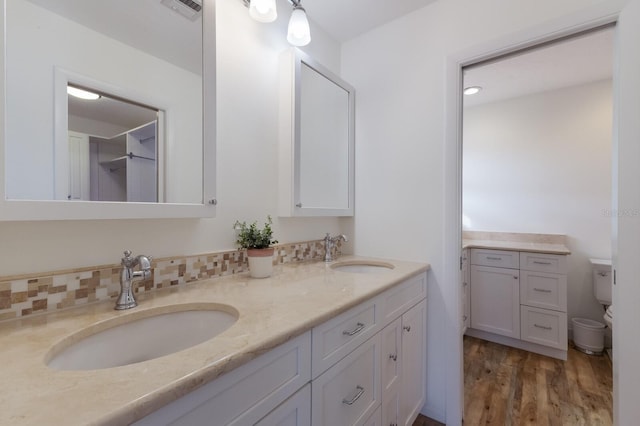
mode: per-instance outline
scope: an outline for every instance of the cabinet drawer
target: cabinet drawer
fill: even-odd
[[[312,425],[319,426],[338,425],[342,426],[361,425],[372,415],[380,404],[380,376],[379,372],[380,346],[380,336],[377,334],[356,349],[312,382]]]
[[[567,276],[562,274],[555,274],[542,272],[524,271],[520,271],[520,303],[524,305],[565,312],[567,308]]]
[[[563,274],[567,273],[566,255],[559,255],[539,253],[521,252],[520,255],[520,269],[522,270],[546,272]]]
[[[563,350],[567,350],[567,313],[525,306],[521,306],[521,339],[530,342]]]
[[[261,420],[254,426],[310,426],[311,422],[311,385],[307,384],[287,400]]]
[[[505,251],[486,249],[471,249],[471,264],[475,265],[505,268],[518,269],[520,262],[520,254],[516,251]]]
[[[383,293],[381,299],[381,303],[383,315],[382,326],[386,325],[401,315],[405,311],[427,296],[427,277],[426,273],[422,273],[409,279],[403,283],[392,288]]]
[[[379,322],[378,305],[372,300],[358,306],[312,329],[312,345],[313,349],[312,360],[312,377],[315,378],[332,365],[376,333],[380,329]]]
[[[293,393],[310,380],[311,339],[308,332],[276,348],[240,367],[208,383],[135,423],[137,425],[159,426],[164,425],[198,425],[211,424],[212,418],[218,424],[242,426],[255,423],[284,401]]]

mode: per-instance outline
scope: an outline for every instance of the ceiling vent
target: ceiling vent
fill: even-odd
[[[202,0],[162,0],[161,3],[176,12],[190,20],[194,21],[201,15],[202,7]]]

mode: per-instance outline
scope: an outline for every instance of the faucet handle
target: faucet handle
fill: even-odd
[[[124,251],[124,256],[121,260],[122,265],[127,267],[131,267],[135,265],[135,258],[132,257],[132,253],[129,249]]]

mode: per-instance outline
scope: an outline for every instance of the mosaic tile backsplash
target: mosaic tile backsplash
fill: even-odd
[[[118,295],[120,288],[119,278],[121,268],[119,264],[77,269],[71,271],[62,271],[12,277],[0,277],[0,320],[7,320],[44,312],[48,312],[93,302],[115,299]],[[245,251],[234,250],[199,255],[164,258],[152,261],[153,274],[151,279],[135,282],[136,293],[173,286],[184,285],[202,279],[224,276],[248,271]],[[325,254],[323,240],[310,241],[275,245],[273,265],[312,260],[321,260]],[[340,245],[334,254],[339,255]]]

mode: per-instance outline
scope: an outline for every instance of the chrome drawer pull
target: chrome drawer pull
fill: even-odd
[[[466,322],[467,318],[467,317],[465,314],[463,317],[463,322]]]
[[[498,261],[503,259],[500,257],[487,256],[486,258],[489,260],[496,260]]]
[[[551,265],[551,262],[535,261],[533,261],[534,264],[545,265]]]
[[[390,354],[389,356],[389,360],[390,359],[394,361],[397,361],[397,354]]]
[[[547,293],[551,293],[552,291],[553,290],[545,289],[535,288],[532,290],[539,292]]]
[[[357,393],[351,400],[343,399],[342,403],[348,405],[353,405],[363,394],[365,390],[364,389],[364,388],[358,385],[359,386],[356,386]]]
[[[544,326],[536,324],[534,324],[534,327],[546,330],[552,330],[552,327]]]
[[[411,326],[409,325],[407,326],[403,326],[403,329],[408,332],[412,331],[411,330]]]
[[[358,333],[364,329],[365,326],[366,325],[358,321],[357,326],[357,327],[350,331],[345,330],[342,334],[344,335],[351,336],[352,336]]]

